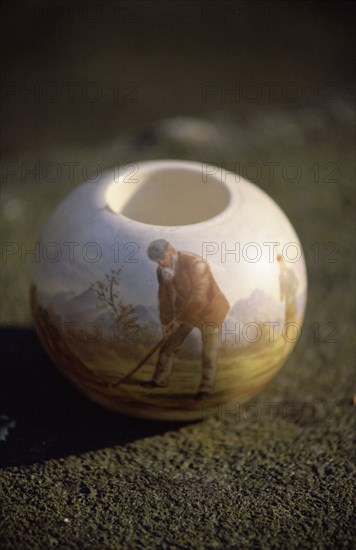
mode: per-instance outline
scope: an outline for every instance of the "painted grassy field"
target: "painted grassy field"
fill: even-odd
[[[32,300],[32,308],[41,340],[49,355],[65,375],[70,379],[88,396],[107,407],[139,417],[173,420],[192,420],[202,418],[204,409],[207,404],[211,407],[246,401],[268,382],[282,365],[292,346],[281,337],[275,338],[273,342],[260,342],[224,351],[220,359],[213,392],[202,402],[195,400],[201,377],[201,359],[188,360],[180,358],[178,353],[168,387],[151,389],[144,388],[140,382],[150,380],[153,374],[158,352],[153,355],[145,365],[123,384],[118,384],[149,350],[141,344],[130,344],[101,340],[95,342],[69,336],[59,330],[50,312],[38,306],[33,291]]]
[[[157,353],[137,372],[128,380],[121,385],[116,386],[117,382],[127,374],[137,364],[137,353],[133,353],[133,357],[125,359],[117,346],[99,343],[75,342],[75,347],[67,342],[69,350],[87,369],[84,379],[80,372],[73,371],[70,364],[64,370],[66,375],[78,384],[84,392],[96,400],[113,408],[142,417],[153,417],[169,419],[193,419],[201,417],[203,409],[202,403],[194,399],[201,378],[201,365],[199,360],[184,360],[177,357],[168,388],[145,389],[140,383],[151,379],[154,370]],[[282,337],[265,346],[250,346],[236,350],[232,357],[222,357],[219,362],[214,391],[206,400],[212,406],[246,401],[270,380],[283,363],[290,346]],[[92,379],[87,379],[88,371],[92,374]]]

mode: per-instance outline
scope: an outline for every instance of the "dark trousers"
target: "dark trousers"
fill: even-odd
[[[221,326],[216,325],[212,323],[194,322],[196,323],[184,323],[171,335],[167,339],[160,349],[159,355],[154,374],[153,379],[159,386],[164,387],[168,385],[169,380],[173,367],[175,355],[182,345],[184,341],[194,327],[198,327],[202,334],[202,341],[203,345],[202,354],[202,375],[199,390],[208,392],[213,388],[217,368],[218,356],[218,352],[220,341]]]

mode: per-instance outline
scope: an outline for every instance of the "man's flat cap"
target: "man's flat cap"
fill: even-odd
[[[152,241],[148,247],[147,252],[149,258],[153,261],[158,261],[162,259],[168,246],[169,246],[169,242],[167,240],[163,239],[158,239],[153,241]]]

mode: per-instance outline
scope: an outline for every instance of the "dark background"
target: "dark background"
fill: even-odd
[[[353,547],[355,540],[352,513],[354,446],[354,259],[353,245],[354,223],[354,11],[352,2],[296,2],[174,1],[119,2],[5,1],[2,6],[1,221],[3,242],[1,280],[1,438],[3,522],[0,548],[138,548],[230,548]],[[222,164],[254,181],[277,201],[293,223],[304,248],[309,278],[308,306],[302,336],[282,372],[253,401],[259,413],[255,419],[245,408],[189,425],[159,424],[118,416],[87,401],[59,375],[43,351],[32,328],[28,302],[31,253],[41,226],[59,200],[84,179],[92,178],[113,164],[157,158],[177,158]],[[274,415],[266,404],[274,403]]]

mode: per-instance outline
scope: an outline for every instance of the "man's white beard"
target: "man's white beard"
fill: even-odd
[[[165,267],[167,268],[161,268],[161,272],[164,279],[167,280],[172,280],[175,274],[175,270],[170,267]]]
[[[175,270],[178,257],[177,255],[172,257],[172,263],[170,267],[166,267],[162,268],[161,266],[161,271],[162,275],[165,280],[172,280],[175,274]]]

